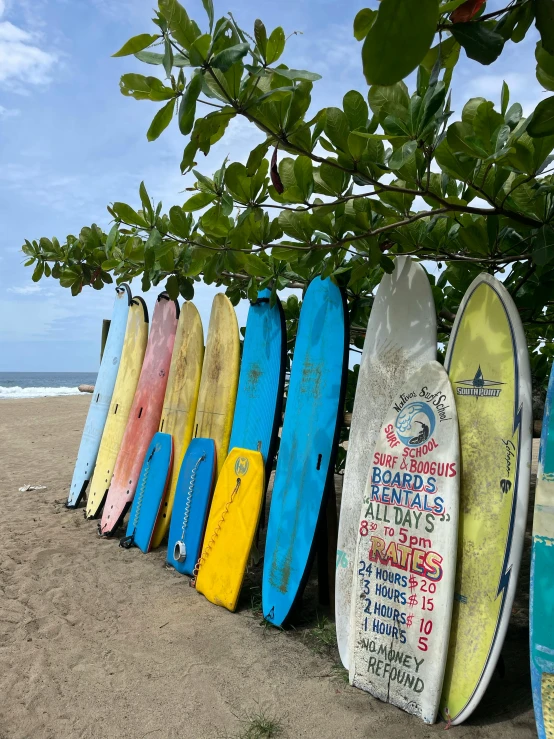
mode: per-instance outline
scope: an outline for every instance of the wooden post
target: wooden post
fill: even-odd
[[[108,319],[103,319],[102,328],[101,341],[100,362],[102,359],[107,339],[111,321]]]

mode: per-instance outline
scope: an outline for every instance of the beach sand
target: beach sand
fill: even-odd
[[[189,580],[164,567],[164,549],[145,556],[136,549],[122,550],[116,540],[99,540],[95,522],[84,521],[82,509],[68,512],[64,507],[90,396],[0,401],[0,739],[19,739],[51,737],[208,738],[245,736],[249,716],[263,710],[280,724],[283,737],[419,739],[443,735],[444,723],[430,726],[348,685],[337,666],[338,654],[332,643],[333,628],[316,602],[314,580],[308,586],[303,617],[287,632],[265,627],[251,601],[261,581],[261,564],[248,576],[236,615],[211,604],[187,585]],[[453,737],[535,737],[528,662],[529,535],[516,604],[504,650],[504,677],[498,670],[482,703],[467,724],[450,729]],[[22,493],[17,489],[26,483],[46,485],[46,490]]]

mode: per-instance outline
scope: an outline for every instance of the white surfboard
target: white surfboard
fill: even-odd
[[[348,669],[348,649],[351,595],[355,561],[354,562],[360,511],[372,454],[381,426],[397,386],[423,364],[436,358],[436,320],[434,300],[426,273],[423,268],[409,257],[398,256],[393,274],[384,276],[376,294],[367,329],[361,361],[352,418],[344,478],[338,533],[335,596],[335,613],[338,648],[343,665]]]
[[[455,400],[447,373],[437,361],[426,364],[399,385],[380,431],[371,460],[358,529],[356,562],[352,595],[350,646],[350,683],[432,724],[436,720],[446,664],[454,590],[459,504],[459,439]]]

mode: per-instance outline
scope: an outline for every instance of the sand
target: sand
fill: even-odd
[[[303,615],[288,632],[265,627],[251,601],[261,580],[261,566],[249,574],[236,615],[212,605],[187,585],[189,580],[164,567],[165,553],[162,549],[145,556],[136,549],[122,550],[116,541],[98,539],[95,522],[84,521],[82,510],[69,511],[64,508],[89,396],[0,401],[0,739],[56,737],[202,738],[246,736],[248,717],[262,710],[279,724],[283,737],[418,739],[442,734],[444,723],[430,726],[348,685],[338,665],[332,625],[326,621],[325,609],[317,606],[314,581],[308,587]],[[505,675],[496,674],[480,706],[468,724],[450,729],[453,737],[535,737],[528,666],[528,538],[518,597],[504,651]],[[25,483],[47,485],[47,490],[21,493],[17,489]]]

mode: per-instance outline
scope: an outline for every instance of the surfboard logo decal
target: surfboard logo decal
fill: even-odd
[[[463,387],[457,387],[456,390],[457,395],[462,395],[478,397],[497,397],[501,394],[501,389],[495,386],[503,385],[503,382],[485,379],[482,372],[480,364],[473,379],[455,381],[455,384]]]
[[[235,464],[235,473],[240,476],[244,476],[247,472],[249,468],[249,460],[245,457],[238,457]]]
[[[428,404],[420,401],[416,401],[404,406],[398,414],[395,423],[395,427],[398,438],[408,447],[418,447],[425,443],[434,433],[436,421],[434,412]]]

